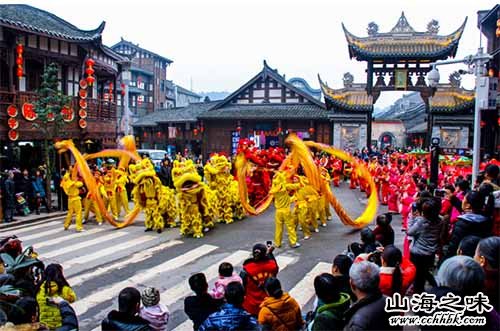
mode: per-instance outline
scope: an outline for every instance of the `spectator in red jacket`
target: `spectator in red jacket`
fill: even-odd
[[[395,293],[405,294],[408,288],[414,281],[416,273],[416,268],[407,258],[403,258],[401,250],[391,244],[385,247],[381,256],[382,267],[380,269],[380,279],[379,288],[384,295],[391,296]]]
[[[252,315],[257,316],[260,309],[260,305],[267,296],[267,294],[264,289],[264,284],[267,279],[271,277],[276,277],[279,269],[276,261],[272,253],[273,246],[267,247],[263,244],[257,244],[253,246],[252,257],[243,263],[243,269],[240,275],[243,281],[245,289],[245,298],[243,304],[243,308]]]

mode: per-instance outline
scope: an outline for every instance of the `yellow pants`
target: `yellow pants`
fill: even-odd
[[[118,218],[118,211],[116,197],[114,194],[110,194],[108,191],[108,199],[105,200],[105,206],[107,211],[110,212],[110,210],[114,218]]]
[[[302,229],[303,234],[307,237],[311,235],[311,232],[309,226],[308,218],[309,214],[308,210],[307,205],[303,206],[296,206],[294,212],[296,219],[296,223],[295,225],[299,224]]]
[[[77,231],[81,231],[83,229],[82,222],[82,209],[81,198],[79,197],[70,197],[68,200],[68,212],[64,223],[64,227],[65,229],[69,228],[70,225],[72,220],[72,216],[75,215],[75,219],[76,229]]]
[[[90,198],[86,198],[84,204],[84,211],[83,218],[88,221],[90,211],[91,211],[95,214],[96,220],[99,224],[103,222],[102,214],[101,213],[96,202]]]
[[[319,200],[317,200],[318,205],[317,206],[318,216],[320,220],[321,224],[326,224],[327,220],[325,219],[327,218],[326,213],[325,204],[326,198],[325,196],[321,196]]]
[[[117,211],[118,217],[121,212],[121,208],[123,208],[125,212],[126,215],[130,213],[128,197],[126,189],[122,189],[120,192],[119,189],[116,193],[116,199]]]
[[[286,225],[290,245],[294,246],[297,242],[297,236],[296,234],[294,220],[288,207],[282,209],[277,209],[275,215],[275,243],[277,247],[281,247],[283,232],[283,226]]]
[[[318,221],[317,223],[318,216],[317,207],[318,203],[317,202],[318,200],[314,201],[310,201],[307,208],[308,214],[309,224],[314,228],[312,229],[317,229],[318,227]]]

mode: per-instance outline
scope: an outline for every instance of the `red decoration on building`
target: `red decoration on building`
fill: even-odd
[[[161,138],[162,133],[160,132],[162,131],[158,131],[157,134],[156,134],[158,138]]]
[[[8,135],[9,139],[13,141],[14,141],[18,140],[19,136],[19,133],[15,130],[11,129],[10,131],[9,129]]]
[[[92,86],[95,81],[95,77],[93,75],[95,71],[93,68],[95,61],[92,59],[90,58],[85,61],[86,67],[85,72],[87,75],[86,82],[87,80],[88,85]]]
[[[198,135],[198,130],[199,129],[195,128],[193,129],[193,133],[195,136]]]
[[[498,19],[497,20],[496,27],[497,25],[496,33],[496,37],[499,38],[500,38],[500,18]]]
[[[8,121],[8,125],[10,129],[17,129],[19,125],[19,122],[14,118],[9,118]]]
[[[14,105],[9,105],[7,109],[7,114],[11,117],[16,117],[18,113],[17,107]]]
[[[497,121],[498,122],[498,126],[500,126],[500,116]]]
[[[26,120],[30,121],[34,121],[37,117],[37,115],[34,108],[34,105],[30,103],[24,103],[22,107],[22,115]]]
[[[84,119],[80,119],[78,123],[79,123],[79,127],[83,129],[87,127],[87,121]]]
[[[485,121],[481,120],[480,123],[480,127],[483,128],[484,128],[486,124]]]
[[[313,127],[310,127],[308,130],[308,131],[310,134],[314,134],[315,130]]]
[[[242,130],[241,126],[237,126],[236,129],[237,132],[240,132]]]
[[[55,120],[55,116],[53,112],[49,112],[48,114],[47,112],[47,121],[51,122]]]
[[[125,96],[125,85],[123,82],[121,85],[121,95],[124,96]]]
[[[146,138],[148,137],[148,135],[146,131],[143,133],[143,137]]]
[[[17,56],[16,61],[17,67],[17,71],[16,73],[19,79],[24,75],[23,66],[23,55],[24,47],[22,44],[18,44],[16,48]]]
[[[200,132],[203,133],[205,130],[204,126],[201,126],[200,128]]]
[[[62,117],[65,122],[71,122],[74,118],[74,112],[72,108],[64,106],[61,110]]]
[[[111,81],[109,84],[108,91],[109,89],[109,101],[112,102],[114,98],[113,89],[114,89],[114,85]]]
[[[87,113],[85,109],[80,109],[78,114],[80,118],[85,119],[87,117]]]

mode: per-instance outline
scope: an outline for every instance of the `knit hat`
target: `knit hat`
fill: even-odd
[[[160,295],[159,290],[153,287],[148,287],[143,290],[141,297],[142,301],[142,302],[145,307],[148,307],[153,306],[158,304],[160,300]]]

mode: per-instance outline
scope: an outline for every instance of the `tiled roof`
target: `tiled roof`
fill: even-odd
[[[470,91],[462,88],[452,87],[444,84],[438,87],[433,97],[429,98],[429,104],[431,111],[435,113],[438,112],[456,113],[463,112],[472,112],[474,108],[475,100],[475,96],[474,91]]]
[[[427,123],[428,122],[422,122],[424,123],[420,123],[410,128],[406,131],[407,134],[414,133],[423,133],[427,131],[428,130]]]
[[[279,104],[266,103],[262,104],[234,104],[225,106],[225,107],[212,109],[203,113],[198,117],[201,119],[212,119],[210,120],[223,119],[269,120],[278,119],[296,120],[315,119],[327,119],[328,112],[326,109],[314,104]]]
[[[201,96],[192,91],[182,87],[183,86],[177,85],[176,84],[178,93],[188,95],[202,99],[201,98]]]
[[[126,45],[131,47],[137,50],[140,50],[160,59],[161,59],[169,64],[173,62],[174,61],[170,59],[153,52],[149,50],[145,49],[141,47],[137,44],[135,44],[122,38],[121,38],[120,42],[119,42],[111,47],[111,48],[115,49],[119,46],[122,45]]]
[[[166,109],[153,112],[142,117],[131,125],[135,127],[156,126],[161,123],[174,123],[197,122],[199,115],[203,113],[207,110],[215,106],[219,102],[202,102],[198,103],[193,103],[185,107],[179,108]]]
[[[339,89],[333,89],[329,87],[319,78],[321,88],[325,97],[325,102],[334,108],[338,108],[342,110],[355,111],[371,111],[373,106],[373,97],[367,94],[365,84],[352,84],[352,86]]]
[[[464,30],[467,18],[459,28],[453,33],[444,36],[429,32],[416,32],[408,23],[403,13],[395,27],[389,33],[375,33],[367,37],[358,37],[348,31],[342,23],[342,25],[349,48],[350,57],[360,60],[398,58],[413,59],[423,57],[431,59],[445,59],[456,54],[458,44]]]
[[[101,23],[97,29],[87,31],[80,29],[53,14],[37,8],[27,5],[15,4],[0,5],[0,25],[12,28],[48,36],[49,37],[71,41],[82,41],[80,42],[100,40],[106,22]]]

